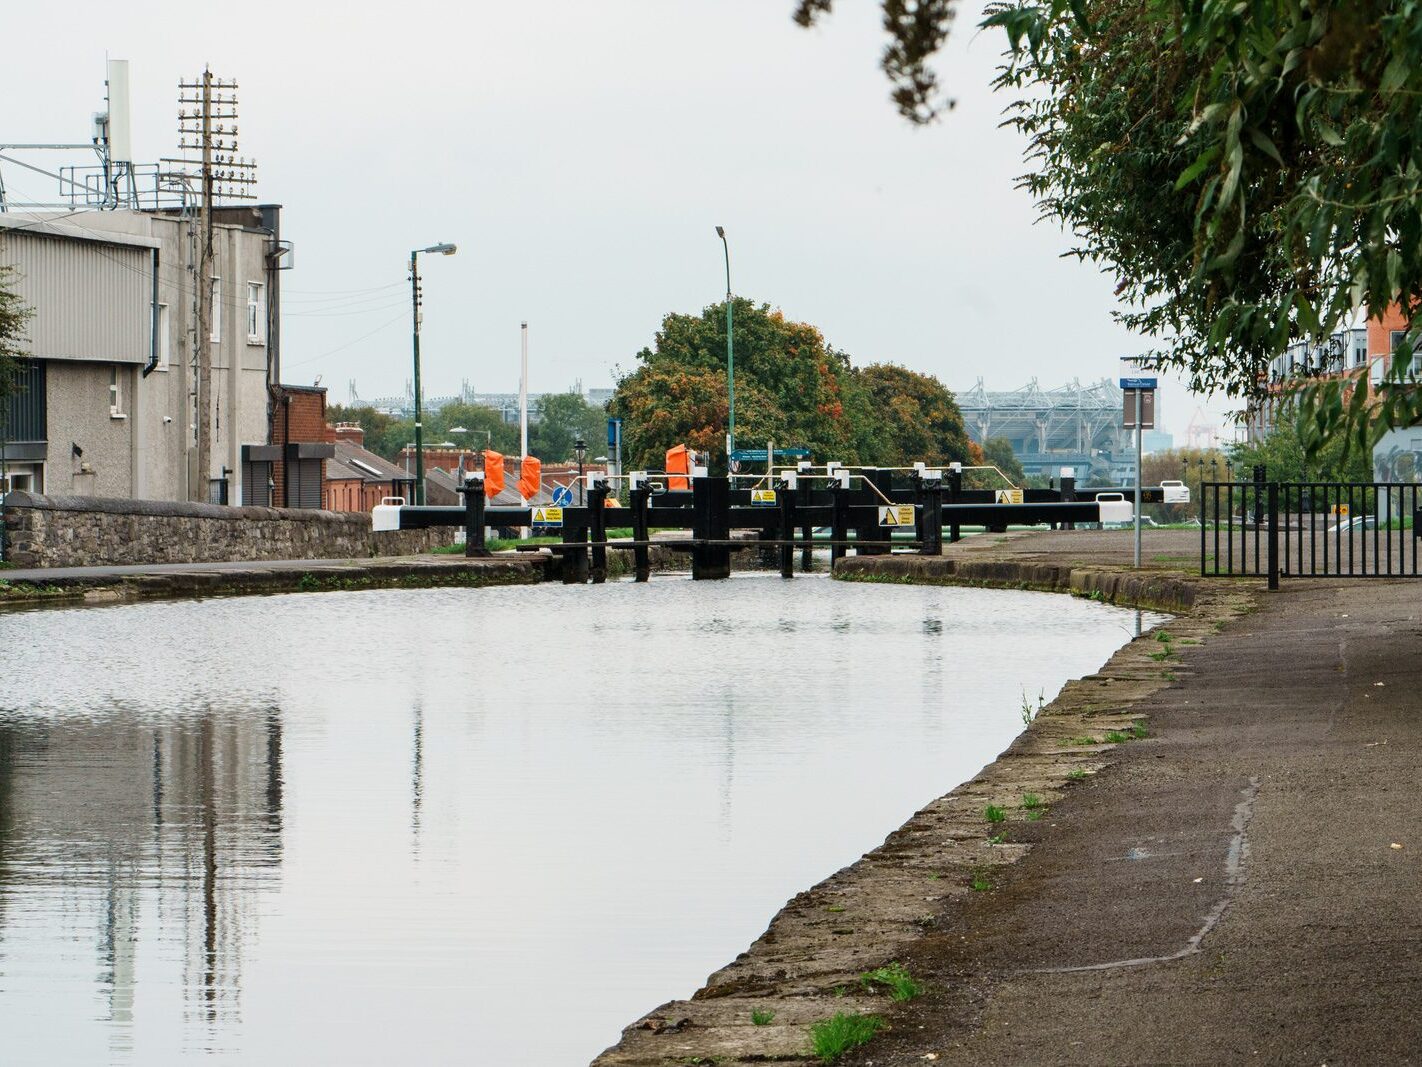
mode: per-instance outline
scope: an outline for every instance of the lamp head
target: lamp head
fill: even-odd
[[[457,250],[457,245],[450,243],[441,243],[417,250],[417,253],[432,254],[453,255]]]
[[[721,239],[725,240],[725,233],[723,227],[718,224],[715,228],[717,234]]]

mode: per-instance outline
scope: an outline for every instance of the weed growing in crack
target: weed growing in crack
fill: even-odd
[[[984,816],[989,823],[1000,823],[1005,821],[1006,817],[1006,811],[1002,807],[989,804],[984,810]]]
[[[769,1025],[774,1019],[775,1013],[771,1011],[760,1009],[754,1009],[751,1014],[752,1025],[759,1026]]]
[[[881,1018],[857,1013],[838,1013],[830,1018],[811,1025],[812,1054],[825,1064],[832,1064],[847,1052],[868,1042],[884,1024]]]
[[[922,988],[902,965],[895,961],[885,966],[866,972],[860,976],[860,981],[866,990],[872,991],[878,986],[886,986],[893,1001],[902,1002],[910,1000],[922,994]]]

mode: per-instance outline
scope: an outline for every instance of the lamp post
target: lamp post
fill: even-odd
[[[732,326],[733,325],[732,296],[729,261],[729,248],[723,226],[717,225],[715,229],[718,236],[722,241],[725,254],[726,278],[727,282],[726,305],[728,390],[729,412],[727,440],[728,472],[735,447],[734,366]]]
[[[578,465],[579,506],[585,505],[585,491],[584,462],[586,455],[587,447],[585,442],[581,437],[575,440],[574,450]]]
[[[451,255],[456,252],[456,244],[442,243],[411,251],[409,265],[412,290],[412,324],[414,415],[416,462],[416,480],[415,495],[418,506],[425,504],[422,420],[422,404],[420,351],[421,301],[417,258],[420,253]]]

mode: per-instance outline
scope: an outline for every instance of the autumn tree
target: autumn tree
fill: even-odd
[[[861,368],[857,377],[868,398],[872,430],[867,436],[867,452],[863,461],[880,466],[905,466],[920,460],[932,466],[942,467],[951,462],[970,463],[970,444],[955,397],[936,377],[912,371],[894,364],[878,363]]]
[[[871,450],[870,402],[845,353],[828,345],[818,328],[790,320],[768,305],[737,297],[733,311],[737,434],[738,444],[763,447],[766,442],[809,448],[815,456],[857,462]],[[668,314],[651,345],[638,352],[639,369],[621,381],[611,411],[625,419],[624,450],[641,430],[635,423],[654,411],[630,409],[627,394],[652,404],[658,389],[669,389],[667,401],[676,407],[678,422],[663,414],[655,418],[654,440],[681,441],[710,452],[713,464],[724,468],[727,419],[725,303],[707,306],[700,315]],[[713,379],[721,382],[719,394],[712,388]]]

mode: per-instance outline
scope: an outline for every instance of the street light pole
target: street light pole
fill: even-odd
[[[733,303],[730,272],[728,242],[723,227],[718,224],[715,228],[718,236],[722,240],[725,257],[727,287],[726,298],[727,357],[729,414],[727,441],[728,463],[728,473],[731,461],[730,457],[735,448],[735,414],[733,337],[732,329],[733,323]]]
[[[416,477],[415,498],[418,505],[425,504],[425,486],[423,450],[421,369],[420,351],[421,305],[422,301],[419,280],[417,256],[422,252],[452,255],[458,250],[454,244],[443,243],[411,251],[409,265],[412,290],[412,326],[414,421],[416,461]]]

